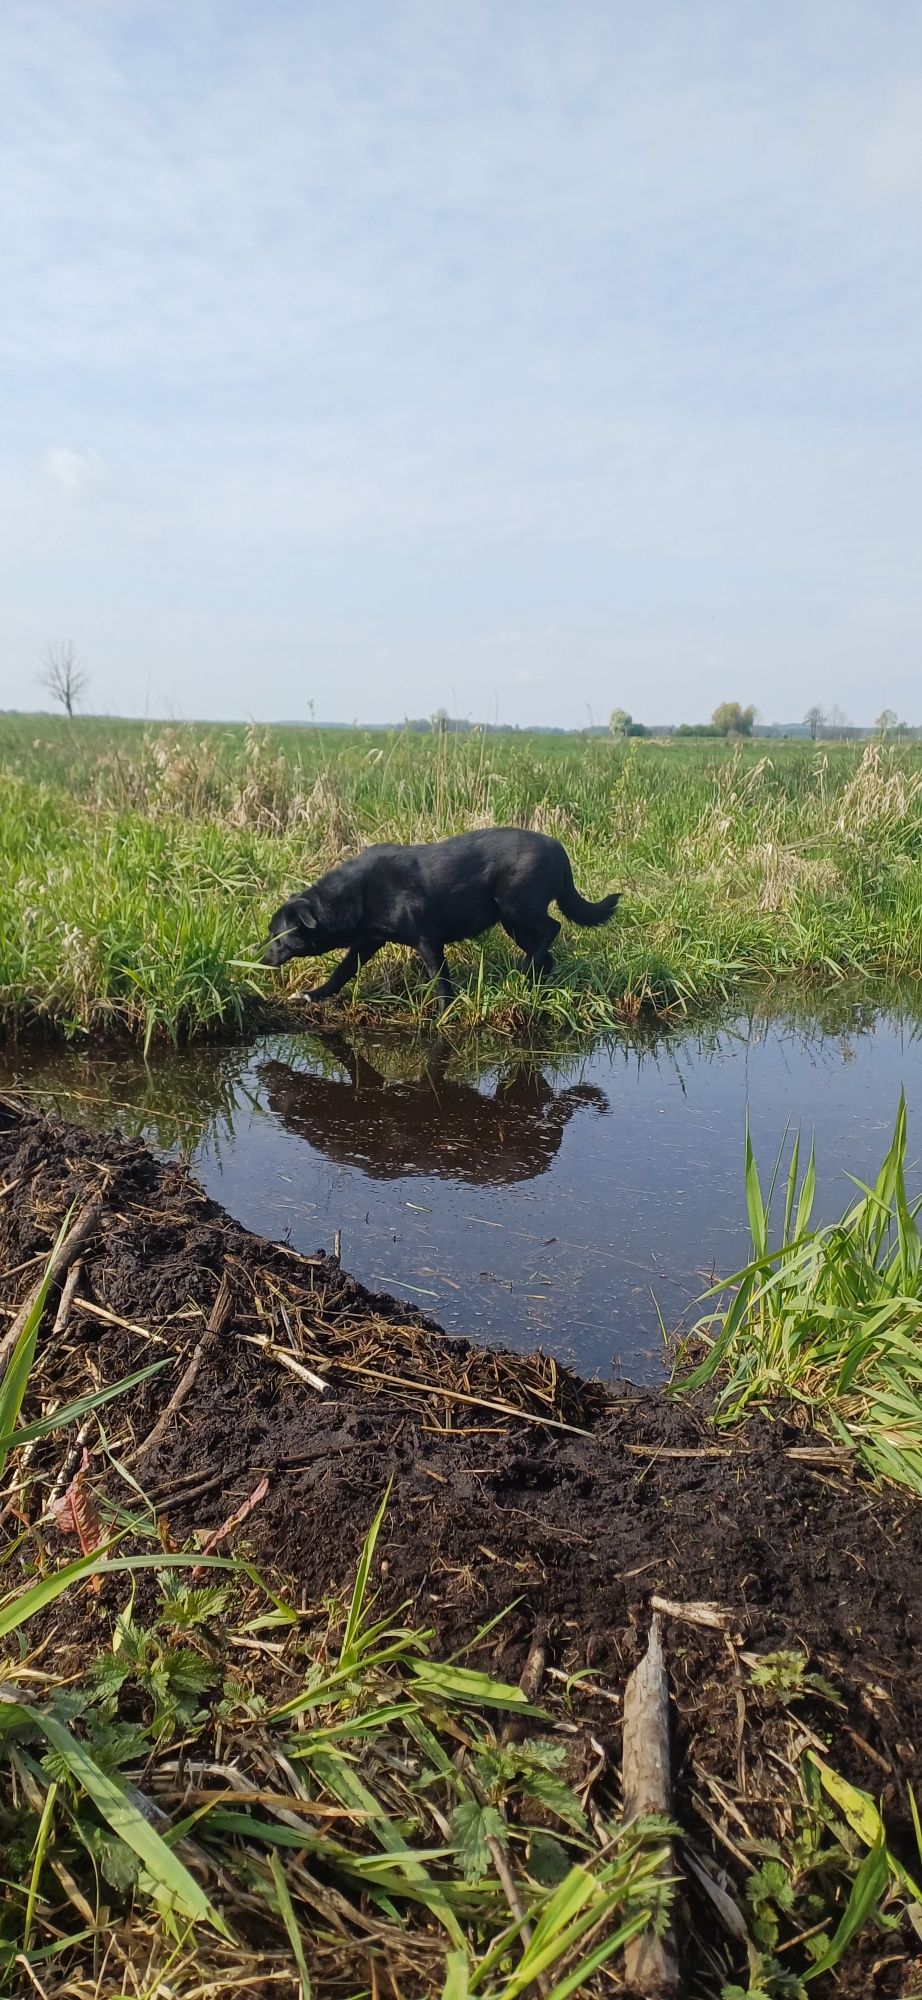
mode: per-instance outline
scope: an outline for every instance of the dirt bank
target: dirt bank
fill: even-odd
[[[516,1678],[538,1626],[550,1632],[550,1661],[564,1672],[590,1667],[605,1691],[582,1708],[612,1764],[620,1750],[620,1694],[655,1592],[676,1601],[718,1600],[751,1654],[799,1644],[843,1697],[835,1728],[835,1764],[903,1821],[908,1784],[922,1781],[922,1703],[916,1659],[922,1602],[922,1512],[898,1492],[882,1494],[783,1422],[756,1421],[732,1445],[712,1432],[705,1412],[651,1392],[606,1393],[545,1360],[479,1350],[447,1336],[407,1305],[364,1291],[327,1257],[305,1258],[249,1234],[205,1197],[180,1166],[159,1164],[141,1147],[54,1121],[8,1103],[0,1105],[0,1292],[9,1307],[27,1292],[69,1206],[99,1192],[103,1204],[66,1335],[44,1346],[38,1383],[43,1403],[115,1380],[164,1352],[171,1364],[107,1411],[108,1443],[167,1517],[174,1538],[219,1525],[266,1477],[269,1485],[237,1541],[260,1564],[293,1579],[306,1603],[315,1602],[350,1580],[361,1537],[390,1479],[394,1486],[378,1550],[381,1592],[394,1605],[411,1598],[446,1654],[516,1600],[479,1663]],[[733,1870],[732,1800],[745,1794],[749,1833],[770,1833],[788,1778],[773,1760],[775,1712],[768,1697],[751,1711],[743,1744],[738,1659],[722,1635],[676,1620],[666,1626],[683,1812],[699,1826],[710,1818],[719,1859]],[[862,1957],[848,1991],[909,1991],[881,1950],[879,1970]],[[194,1386],[158,1437],[146,1446],[210,1321]],[[60,1438],[37,1445],[32,1468],[52,1481],[64,1456]],[[829,1735],[830,1711],[805,1695],[804,1725]],[[77,1621],[105,1617],[105,1598],[78,1600]]]

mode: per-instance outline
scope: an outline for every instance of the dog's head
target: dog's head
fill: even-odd
[[[269,927],[269,939],[263,951],[261,963],[277,968],[296,956],[320,956],[330,948],[324,932],[320,913],[308,892],[287,900],[272,917]]]

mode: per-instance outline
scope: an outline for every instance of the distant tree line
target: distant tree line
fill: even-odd
[[[812,740],[865,740],[874,734],[884,739],[921,738],[922,729],[899,719],[895,710],[884,707],[871,728],[851,725],[840,706],[834,703],[827,712],[817,703],[809,706],[801,724],[759,724],[755,705],[742,706],[738,701],[724,701],[715,708],[709,722],[649,726],[637,721],[623,707],[612,708],[607,725],[590,724],[580,730],[542,724],[517,725],[482,723],[452,716],[442,707],[429,717],[406,719],[403,726],[413,733],[462,736],[473,734],[500,736],[511,734],[625,739],[656,737],[744,739],[753,737],[808,737]],[[71,639],[48,646],[38,681],[71,718],[91,678]],[[390,723],[364,727],[391,727]],[[357,726],[328,724],[323,727]]]
[[[802,722],[768,724],[759,719],[756,707],[729,700],[718,705],[709,722],[649,725],[639,722],[624,708],[613,708],[607,724],[590,724],[576,730],[554,725],[481,723],[451,716],[443,709],[431,717],[407,719],[403,727],[414,733],[463,736],[476,733],[499,737],[511,734],[622,740],[633,738],[686,738],[729,740],[785,738],[860,742],[876,735],[887,739],[916,738],[922,736],[922,729],[899,719],[893,709],[884,709],[871,727],[852,725],[836,704],[827,712],[815,704],[808,709]]]

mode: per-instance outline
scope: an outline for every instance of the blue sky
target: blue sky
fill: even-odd
[[[260,0],[3,0],[0,45],[0,707],[37,704],[35,677],[48,641],[70,637],[92,671],[91,705],[139,714],[374,719],[449,709],[479,718],[580,724],[622,705],[647,720],[698,718],[724,697],[756,702],[767,719],[799,717],[813,699],[865,722],[885,705],[922,720],[922,14],[916,4],[811,0],[762,9],[692,0],[492,0]]]

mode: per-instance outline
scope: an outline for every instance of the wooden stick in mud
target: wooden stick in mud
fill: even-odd
[[[95,1231],[102,1212],[102,1201],[97,1198],[86,1204],[51,1260],[50,1279],[51,1284],[59,1282],[78,1258]],[[44,1274],[33,1287],[20,1307],[11,1325],[0,1342],[0,1380],[5,1373],[9,1361],[40,1292],[44,1278]]]
[[[66,1330],[71,1314],[75,1294],[80,1281],[83,1266],[82,1258],[78,1257],[71,1266],[62,1288],[61,1297],[52,1330],[53,1336],[57,1336]]]
[[[662,1647],[660,1617],[653,1614],[646,1654],[631,1674],[625,1687],[622,1753],[624,1824],[648,1815],[668,1815],[672,1806],[669,1741],[668,1682]],[[629,1941],[624,1954],[626,1980],[633,1989],[656,2000],[666,2000],[679,1992],[679,1968],[672,1929],[660,1937],[651,1928]]]
[[[160,1417],[144,1441],[126,1456],[125,1463],[129,1464],[147,1455],[159,1441],[167,1429],[172,1418],[182,1405],[192,1388],[208,1351],[230,1315],[233,1300],[230,1285],[225,1271],[203,1335],[196,1345],[189,1363]]]

